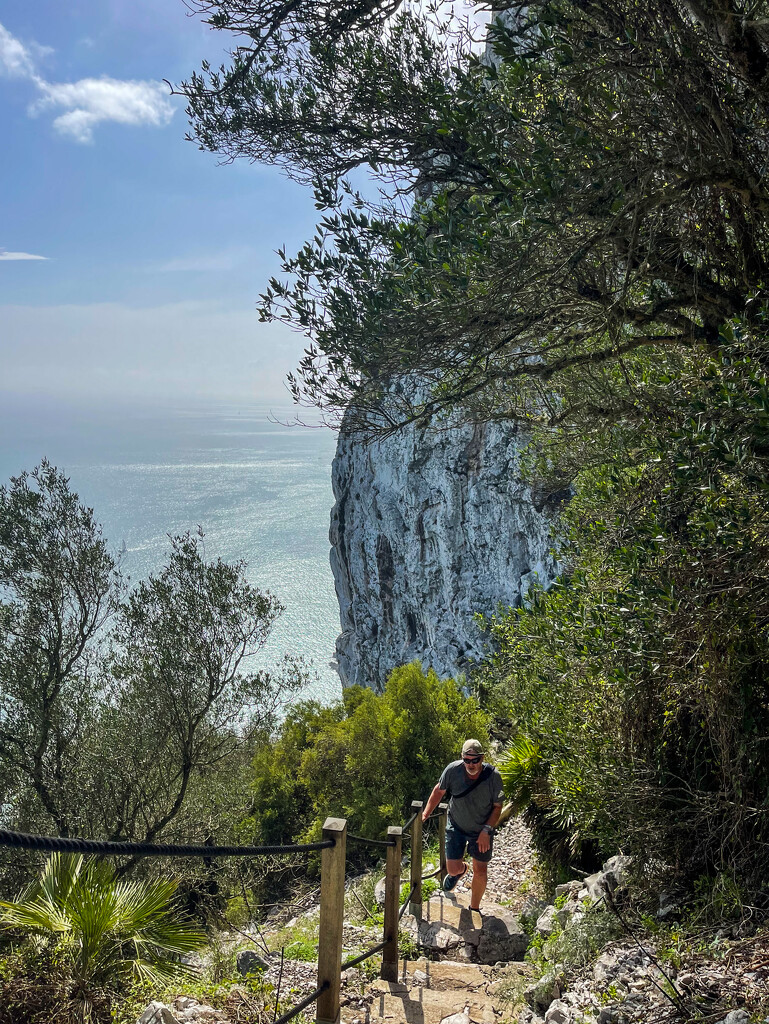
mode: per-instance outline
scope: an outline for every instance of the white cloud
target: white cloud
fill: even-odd
[[[30,50],[26,47],[0,24],[0,72],[9,77],[21,77],[32,78],[35,74],[34,62]]]
[[[73,83],[48,83],[41,80],[38,84],[42,94],[41,98],[34,106],[35,112],[52,107],[64,108],[65,112],[54,119],[53,124],[57,131],[81,143],[92,141],[94,126],[102,122],[111,122],[128,125],[144,125],[163,126],[169,122],[175,111],[168,98],[167,89],[162,83],[149,81],[126,81],[103,77],[83,79]]]
[[[163,82],[118,80],[105,76],[98,78],[87,78],[71,83],[55,83],[47,81],[37,73],[33,53],[41,54],[48,52],[35,44],[26,47],[0,24],[0,73],[8,77],[25,78],[33,83],[41,95],[29,108],[32,116],[51,108],[65,111],[54,118],[53,125],[56,131],[81,143],[92,142],[94,126],[106,122],[135,126],[142,125],[163,126],[169,122],[175,111]]]
[[[0,260],[48,260],[48,257],[22,252],[11,252],[0,248]]]

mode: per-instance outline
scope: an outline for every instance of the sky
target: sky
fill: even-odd
[[[170,96],[163,78],[179,84],[207,58],[213,65],[223,61],[228,39],[191,16],[181,0],[0,0],[0,209],[0,394],[76,401],[144,400],[180,404],[192,400],[291,405],[283,380],[302,354],[303,338],[279,326],[259,324],[256,307],[260,291],[280,266],[275,250],[284,245],[292,253],[312,233],[316,215],[311,194],[273,169],[241,161],[227,166],[184,139],[187,123],[182,99]]]

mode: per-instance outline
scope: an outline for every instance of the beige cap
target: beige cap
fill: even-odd
[[[469,753],[474,754],[483,754],[483,745],[476,739],[469,739],[464,742],[462,749],[462,756]]]

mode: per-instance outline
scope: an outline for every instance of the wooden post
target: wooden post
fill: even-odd
[[[448,804],[441,802],[438,806],[438,810],[440,814],[439,823],[439,838],[440,860],[440,879],[441,887],[447,874],[446,859],[446,829],[448,808]]]
[[[346,845],[346,820],[328,817],[325,821],[322,832],[322,840],[333,839],[336,845],[322,850],[321,859],[321,885],[318,960],[318,988],[328,981],[328,988],[318,996],[316,1018],[317,1024],[337,1024],[340,1018],[340,994],[344,912]]]
[[[423,865],[422,819],[423,801],[413,801],[411,805],[412,813],[416,814],[411,830],[411,859],[410,888],[411,892],[409,912],[420,920],[422,916],[422,900],[421,881]]]
[[[398,981],[398,943],[399,923],[398,919],[399,907],[401,865],[402,853],[402,827],[392,825],[388,830],[388,840],[394,840],[394,845],[387,847],[384,917],[384,940],[386,944],[383,950],[382,958],[381,979],[389,981]]]

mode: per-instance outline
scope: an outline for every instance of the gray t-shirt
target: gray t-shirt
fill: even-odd
[[[454,794],[462,794],[475,781],[468,778],[463,761],[459,760],[449,764],[444,770],[438,784],[441,789],[452,795],[449,804],[449,815],[454,824],[464,832],[471,834],[479,833],[491,814],[494,805],[503,803],[504,795],[503,782],[497,769],[487,765],[482,769],[488,776],[464,798],[455,801]]]

